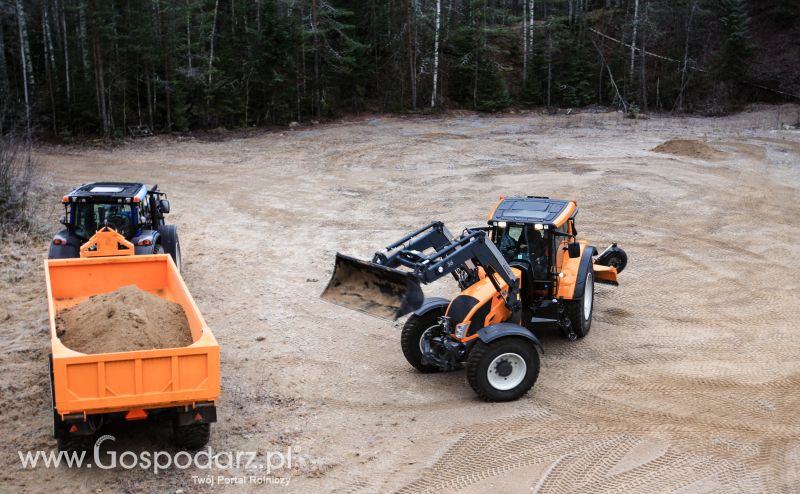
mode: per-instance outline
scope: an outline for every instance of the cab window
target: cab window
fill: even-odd
[[[127,238],[131,235],[133,222],[133,210],[131,204],[125,204],[113,203],[109,204],[97,203],[80,203],[75,205],[75,231],[76,235],[82,238],[89,238],[106,224]]]
[[[497,232],[495,236],[498,247],[505,259],[510,262],[517,259],[528,259],[527,240],[524,227],[520,226],[508,226],[506,227],[498,227]]]

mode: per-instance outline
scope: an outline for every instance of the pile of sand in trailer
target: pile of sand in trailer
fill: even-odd
[[[110,293],[93,296],[81,303],[60,312],[56,319],[57,335],[65,346],[76,351],[90,354],[181,347],[187,346],[193,343],[187,318],[183,309],[179,304],[169,301],[130,285]]]
[[[719,159],[724,157],[725,153],[713,148],[706,143],[701,141],[688,139],[673,139],[665,142],[654,148],[653,151],[657,152],[708,160]]]

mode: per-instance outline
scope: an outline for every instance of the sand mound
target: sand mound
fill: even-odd
[[[85,301],[58,314],[56,321],[57,333],[63,344],[74,350],[89,354],[179,347],[188,346],[193,342],[186,315],[180,305],[141,290],[132,284],[110,293],[94,296]]]
[[[717,150],[702,141],[687,139],[674,139],[665,142],[654,148],[653,151],[657,152],[702,159],[710,160],[715,159],[719,159],[725,156],[725,153]]]

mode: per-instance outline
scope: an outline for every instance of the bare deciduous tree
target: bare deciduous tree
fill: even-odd
[[[437,103],[437,88],[439,65],[439,46],[441,18],[441,0],[436,0],[436,2],[434,44],[434,54],[433,75],[431,99],[431,107],[434,108]]]
[[[22,64],[23,81],[26,112],[26,119],[27,135],[30,140],[31,134],[31,119],[32,89],[35,85],[32,63],[31,61],[26,17],[22,1],[16,0],[16,11],[19,35],[20,49],[20,57]]]

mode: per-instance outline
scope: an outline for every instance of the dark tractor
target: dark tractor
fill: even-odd
[[[170,205],[165,193],[159,191],[157,184],[150,189],[143,183],[95,182],[79,186],[63,197],[65,213],[60,222],[66,227],[55,235],[50,246],[48,259],[80,258],[80,247],[100,229],[107,226],[121,234],[134,245],[136,255],[165,253],[171,255],[179,271],[181,267],[181,254],[177,226],[165,224],[164,215],[170,212]]]

